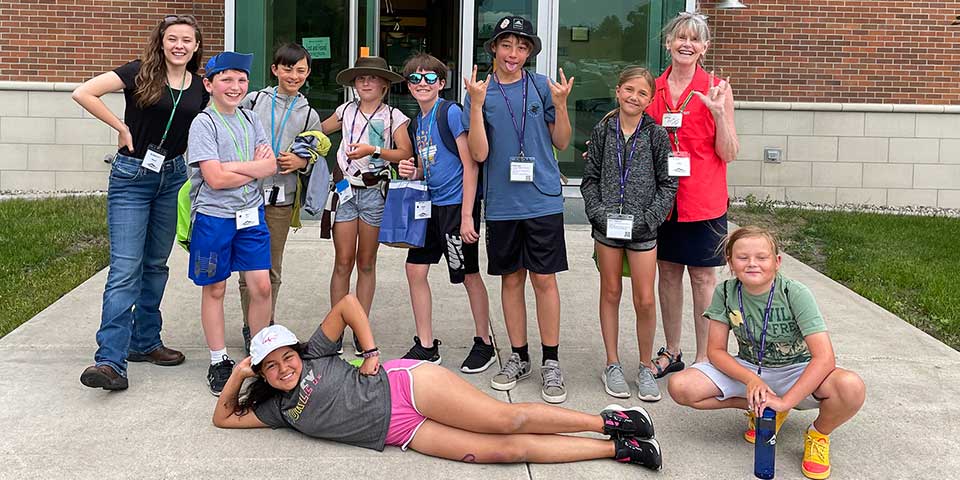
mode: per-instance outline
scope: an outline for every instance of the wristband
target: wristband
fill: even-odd
[[[381,147],[377,146],[376,146],[373,155],[372,153],[372,158],[377,159],[379,159],[381,155]]]
[[[377,357],[381,354],[378,348],[375,347],[371,349],[364,351],[361,356],[365,359],[373,357]]]

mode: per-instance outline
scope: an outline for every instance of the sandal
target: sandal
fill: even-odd
[[[675,356],[665,347],[661,347],[658,352],[658,357],[652,360],[653,365],[656,370],[654,374],[657,379],[661,378],[671,373],[683,370],[686,366],[682,360],[682,352],[678,352]],[[659,362],[660,358],[666,358],[669,363],[665,368],[662,368]]]

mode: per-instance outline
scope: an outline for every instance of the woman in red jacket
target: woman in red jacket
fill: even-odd
[[[704,16],[696,13],[683,12],[664,27],[665,47],[671,55],[671,65],[656,81],[654,98],[646,112],[668,130],[672,152],[669,159],[670,175],[679,178],[676,204],[658,233],[658,250],[659,292],[666,343],[654,363],[658,378],[684,368],[680,348],[683,302],[682,282],[684,269],[688,269],[693,295],[693,307],[697,349],[695,362],[706,361],[708,322],[702,315],[709,303],[717,281],[715,268],[725,263],[717,247],[727,233],[727,197],[726,164],[734,160],[739,148],[734,122],[734,98],[727,81],[716,79],[701,66],[710,43],[710,32]]]

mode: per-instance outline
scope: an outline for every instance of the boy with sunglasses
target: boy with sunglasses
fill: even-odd
[[[422,53],[409,58],[403,70],[411,94],[420,106],[421,113],[409,126],[417,162],[413,158],[399,162],[399,174],[412,179],[425,179],[431,195],[431,210],[424,247],[409,250],[406,262],[406,271],[417,330],[413,346],[403,358],[440,363],[439,341],[433,337],[430,287],[427,278],[430,266],[439,262],[441,256],[446,257],[451,284],[463,283],[466,288],[476,329],[473,347],[461,366],[463,373],[477,373],[486,370],[494,361],[494,351],[489,334],[489,304],[485,285],[480,275],[478,258],[479,204],[476,193],[479,167],[470,157],[465,130],[461,122],[462,110],[459,105],[439,98],[439,93],[444,87],[448,70],[445,64],[433,56]]]

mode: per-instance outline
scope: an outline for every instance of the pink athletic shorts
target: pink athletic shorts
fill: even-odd
[[[398,446],[405,450],[426,418],[416,408],[413,393],[413,377],[410,371],[425,362],[421,360],[397,359],[384,362],[382,366],[387,372],[391,395],[391,416],[390,423],[386,438],[386,445]]]

